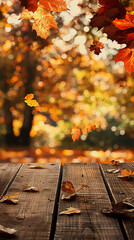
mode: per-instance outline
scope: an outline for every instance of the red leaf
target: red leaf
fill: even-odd
[[[126,18],[124,19],[118,19],[116,18],[113,22],[116,27],[121,30],[124,30],[129,28],[133,28],[134,26],[134,15],[130,14],[126,14]]]
[[[90,46],[90,51],[95,51],[93,52],[97,55],[100,55],[98,54],[102,51],[100,50],[104,48],[104,44],[103,44],[100,42],[96,40],[94,40],[93,43],[94,44]]]
[[[125,62],[124,63],[124,67],[125,66],[127,73],[128,71],[130,76],[133,71],[134,73],[134,49],[130,48],[123,48],[125,49],[121,49],[117,55],[116,60],[116,62],[121,61]]]
[[[23,7],[24,7],[30,11],[34,12],[34,10],[35,12],[37,8],[37,4],[38,0],[20,0],[22,8]]]

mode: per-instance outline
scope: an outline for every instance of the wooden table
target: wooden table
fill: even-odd
[[[31,168],[31,164],[21,164],[17,163],[13,164],[9,163],[0,163],[0,197],[1,199],[5,194],[9,196],[20,191],[20,194],[15,197],[19,200],[17,204],[0,203],[0,225],[11,228],[14,228],[18,231],[13,235],[8,235],[0,232],[0,240],[6,239],[15,240],[45,240],[49,239],[60,240],[96,240],[94,239],[120,240],[125,239],[134,240],[134,212],[112,217],[100,213],[102,208],[111,208],[111,201],[117,202],[125,199],[134,197],[134,177],[128,180],[118,178],[118,173],[114,174],[108,173],[106,169],[117,168],[129,168],[134,169],[134,163],[123,163],[118,166],[114,166],[110,164],[100,164],[100,167],[95,163],[86,163],[66,164],[62,167],[59,163],[47,164],[42,168],[40,169]],[[87,184],[89,188],[83,189],[77,193],[77,196],[73,197],[69,200],[62,200],[61,197],[61,183],[64,181],[71,181],[76,189],[83,184]],[[59,213],[70,207],[80,208],[81,214],[65,215],[59,215]],[[23,188],[26,184],[30,186],[35,186],[39,188],[39,192],[29,192],[23,191]]]

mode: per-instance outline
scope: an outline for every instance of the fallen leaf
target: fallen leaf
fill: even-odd
[[[79,214],[80,212],[80,210],[76,208],[70,207],[71,208],[67,208],[67,210],[60,212],[59,215],[66,214],[67,215],[72,214],[76,214],[74,213]]]
[[[114,165],[119,165],[119,161],[113,160],[111,160],[111,163]]]
[[[19,192],[18,192],[14,194],[9,196],[7,195],[3,196],[0,201],[2,203],[3,202],[7,202],[16,204],[18,201],[17,199],[13,199],[13,197],[20,194]]]
[[[131,170],[133,169],[125,169],[121,171],[119,176],[117,177],[124,178],[130,178],[133,174],[134,176],[134,171]]]
[[[78,127],[73,127],[72,129],[72,133],[71,131],[73,141],[78,140],[81,134],[80,128]]]
[[[110,208],[104,208],[100,211],[104,214],[112,214],[110,215],[114,214],[118,214],[129,213],[134,212],[134,205],[131,204],[131,203],[123,201],[119,201],[121,202],[113,203],[112,202],[112,206],[111,210]]]
[[[23,189],[23,191],[29,191],[38,192],[40,190],[36,187],[32,186],[24,186]]]
[[[34,98],[34,94],[27,94],[25,97],[25,101],[24,99],[25,103],[27,103],[28,106],[33,107],[39,106],[39,104],[36,100],[32,99]]]
[[[73,185],[70,181],[65,181],[64,183],[63,181],[62,187],[61,187],[63,192],[65,192],[65,194],[63,194],[61,198],[62,200],[65,199],[70,199],[71,197],[76,195],[76,191],[77,192],[85,188],[88,188],[88,186],[84,184],[79,187],[79,188],[75,190],[75,189]]]
[[[64,181],[62,184],[62,188],[61,186],[62,190],[63,191],[67,193],[74,193],[75,191],[75,189],[73,185],[70,181]]]
[[[3,227],[1,224],[0,227],[0,232],[7,233],[7,234],[11,234],[11,235],[15,233],[16,233],[17,230],[13,228],[9,228]]]
[[[107,169],[107,172],[111,173],[115,173],[114,174],[119,172],[121,170],[119,169]]]
[[[31,165],[30,168],[41,169],[43,169],[46,164],[41,165],[37,164],[39,165]]]

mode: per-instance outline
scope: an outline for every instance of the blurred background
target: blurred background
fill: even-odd
[[[129,76],[126,72],[122,62],[115,63],[115,58],[119,49],[124,48],[124,44],[119,44],[115,41],[108,40],[106,35],[100,30],[90,27],[90,23],[93,13],[97,11],[97,0],[71,0],[67,1],[69,10],[61,13],[55,16],[58,26],[58,31],[51,29],[49,37],[45,40],[37,36],[29,21],[19,19],[22,10],[18,0],[0,0],[0,162],[63,162],[99,162],[109,162],[113,159],[117,159],[121,162],[128,161],[134,161],[134,75]],[[98,56],[89,50],[94,38],[98,40],[106,46]],[[39,107],[28,107],[24,101],[25,96],[30,93],[35,93],[35,99],[39,102]],[[78,141],[73,142],[71,134],[71,130],[73,126],[79,126],[82,130],[82,135]],[[85,130],[89,122],[97,123],[99,127],[93,132],[87,134]],[[131,1],[123,1],[127,8]]]

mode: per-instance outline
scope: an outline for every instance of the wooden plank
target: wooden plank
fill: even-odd
[[[111,207],[111,203],[108,196],[106,189],[101,176],[98,165],[95,163],[78,163],[76,164],[65,164],[63,170],[63,181],[71,181],[76,189],[82,184],[86,184],[90,187],[88,189],[84,189],[78,192],[77,196],[68,200],[61,200],[61,196],[59,202],[59,206],[55,236],[54,240],[62,240],[60,239],[69,240],[88,240],[99,239],[116,240],[120,240],[124,239],[117,220],[118,219],[108,218],[100,212],[103,207]],[[70,207],[74,207],[80,209],[81,213],[72,215],[59,215],[59,213]]]
[[[10,195],[20,191],[20,195],[16,196],[19,200],[18,204],[14,204],[0,203],[0,224],[7,227],[11,228],[15,228],[17,231],[15,235],[17,240],[22,240],[26,239],[31,240],[46,240],[50,238],[50,233],[52,226],[51,227],[52,220],[54,213],[55,203],[57,200],[57,187],[59,183],[61,165],[57,163],[53,164],[49,164],[45,165],[43,169],[36,169],[30,168],[31,164],[23,164],[23,165],[11,186],[6,194]],[[40,192],[24,192],[23,187],[27,184],[30,186],[34,186],[39,188]],[[3,236],[0,234],[0,240],[3,240]],[[14,239],[14,236],[11,236],[9,240]]]
[[[133,198],[134,200],[134,178],[128,179],[130,180],[126,179],[118,178],[119,173],[115,174],[111,174],[107,172],[107,169],[111,169],[112,168],[116,169],[120,168],[121,170],[126,168],[130,169],[134,169],[134,163],[122,163],[118,165],[120,166],[114,166],[110,164],[101,164],[100,166],[104,179],[112,201],[117,202],[125,200],[127,198]],[[131,213],[127,214],[120,216],[122,223],[123,226],[126,233],[126,239],[133,240],[134,238],[134,213]]]
[[[17,163],[12,163],[14,164],[8,163],[0,163],[0,199],[3,195],[3,193],[4,195],[7,189],[11,183],[13,179],[17,173],[21,166],[21,164]]]

